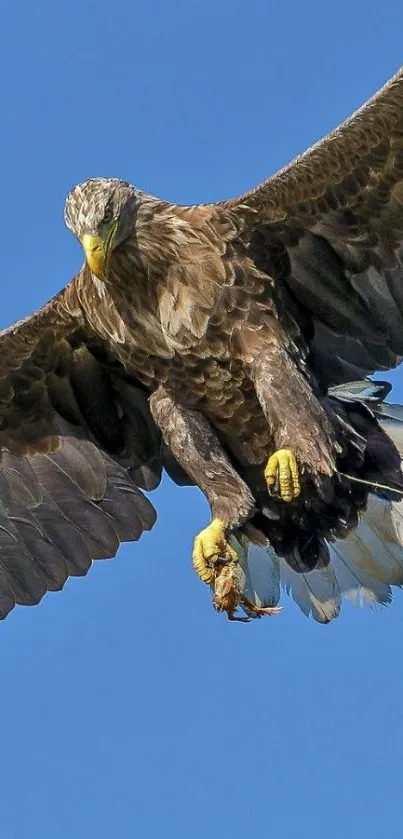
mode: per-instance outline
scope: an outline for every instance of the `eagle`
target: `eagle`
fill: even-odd
[[[343,598],[373,606],[389,603],[393,586],[403,586],[403,408],[385,402],[391,386],[370,376],[397,366],[403,357],[403,68],[347,121],[275,175],[242,196],[212,204],[181,206],[161,200],[117,178],[92,178],[71,189],[65,205],[65,223],[82,245],[86,261],[76,275],[49,303],[0,334],[0,618],[4,618],[16,604],[36,605],[47,591],[60,590],[69,576],[86,575],[93,561],[114,556],[121,542],[137,540],[157,518],[148,493],[158,485],[164,469],[179,486],[197,485],[209,503],[212,519],[193,541],[193,565],[200,579],[211,589],[214,608],[241,622],[278,612],[281,587],[286,588],[305,614],[324,624],[338,616]]]

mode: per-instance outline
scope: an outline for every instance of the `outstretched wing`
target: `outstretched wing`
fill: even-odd
[[[285,168],[250,192],[219,206],[229,209],[239,218],[255,258],[277,281],[277,286],[286,290],[305,324],[311,347],[311,363],[323,384],[334,384],[360,377],[372,371],[396,366],[403,355],[403,68],[372,99],[341,126]]]
[[[93,560],[114,556],[121,541],[138,539],[143,531],[152,528],[156,513],[140,488],[152,489],[159,483],[162,465],[160,437],[149,411],[147,394],[110,354],[106,346],[87,330],[77,298],[77,280],[83,280],[88,269],[84,267],[77,278],[45,307],[0,335],[1,370],[0,375],[0,618],[4,618],[15,604],[37,604],[47,590],[60,590],[69,576],[86,574]]]

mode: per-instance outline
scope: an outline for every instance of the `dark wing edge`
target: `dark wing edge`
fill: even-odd
[[[348,120],[282,170],[248,193],[219,205],[239,218],[253,255],[299,308],[302,322],[307,315],[313,326],[310,336],[311,366],[326,385],[344,382],[396,366],[403,354],[403,67],[391,80]]]
[[[70,285],[39,311],[0,334],[2,366],[0,377],[0,619],[4,618],[16,604],[36,605],[46,592],[62,589],[68,577],[86,575],[94,559],[114,557],[121,542],[136,540],[155,523],[155,510],[140,489],[150,490],[158,485],[162,470],[160,437],[149,411],[147,394],[136,380],[128,376],[106,346],[87,330],[77,295],[77,280],[82,278],[85,267]]]
[[[269,222],[283,221],[293,207],[322,198],[332,186],[340,183],[364,163],[366,155],[370,154],[378,145],[386,140],[391,142],[396,126],[402,122],[403,84],[403,64],[393,77],[364,104],[339,126],[265,181],[241,195],[221,203],[224,207],[233,208],[243,205],[256,211]]]

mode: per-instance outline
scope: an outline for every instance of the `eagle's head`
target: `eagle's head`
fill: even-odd
[[[106,279],[109,261],[112,251],[129,237],[135,225],[136,211],[141,199],[141,192],[130,184],[119,179],[107,178],[94,178],[81,183],[74,187],[67,197],[65,207],[65,219],[67,226],[79,240],[83,247],[87,262],[92,272],[100,279]]]

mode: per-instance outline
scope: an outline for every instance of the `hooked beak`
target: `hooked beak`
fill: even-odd
[[[103,281],[106,277],[108,269],[108,264],[113,241],[116,231],[117,226],[115,223],[107,232],[105,237],[91,235],[86,233],[81,238],[81,243],[85,254],[86,260],[92,273]]]

